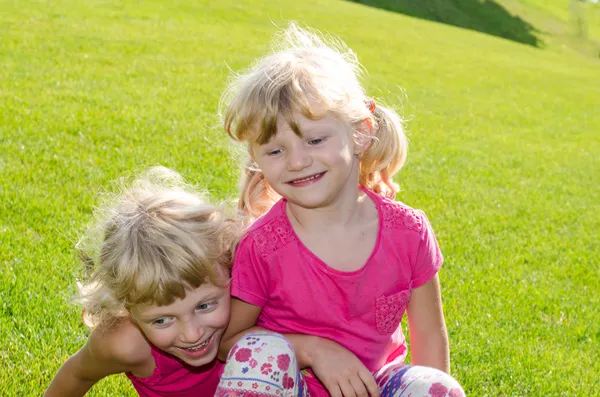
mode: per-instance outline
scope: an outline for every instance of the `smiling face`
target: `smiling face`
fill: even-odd
[[[185,298],[179,299],[167,306],[160,306],[149,304],[142,304],[132,307],[130,311],[134,320],[150,342],[158,348],[193,366],[201,366],[212,362],[216,357],[221,338],[229,322],[230,310],[230,294],[229,287],[223,288],[207,283],[195,289],[187,291]]]
[[[280,195],[288,199],[290,203],[306,208],[320,208],[332,205],[346,194],[355,195],[358,182],[358,161],[355,156],[355,145],[352,139],[352,127],[328,112],[324,117],[318,120],[311,120],[298,113],[294,116],[302,136],[298,136],[283,117],[277,118],[277,133],[265,144],[254,143],[250,148],[254,159],[272,188]],[[313,102],[310,107],[318,109],[320,105]]]

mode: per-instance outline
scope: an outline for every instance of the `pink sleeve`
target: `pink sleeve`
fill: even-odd
[[[422,229],[420,235],[419,246],[416,254],[416,258],[413,263],[412,274],[412,287],[415,288],[422,286],[432,279],[441,267],[443,261],[443,257],[432,228],[425,214],[421,211],[417,211],[421,219],[422,225]]]
[[[234,258],[232,273],[231,295],[255,306],[263,307],[268,300],[269,282],[268,271],[266,262],[261,258],[255,247],[254,240],[248,236],[239,243]]]

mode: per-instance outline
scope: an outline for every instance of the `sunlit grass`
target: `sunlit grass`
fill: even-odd
[[[62,363],[84,343],[86,334],[78,309],[69,303],[79,265],[72,249],[97,199],[96,193],[115,178],[158,163],[175,169],[220,199],[235,196],[238,165],[216,116],[218,101],[230,69],[238,70],[264,51],[271,34],[291,18],[342,37],[358,54],[369,73],[365,81],[371,96],[399,107],[408,121],[411,146],[408,163],[398,180],[403,189],[397,199],[426,211],[435,229],[446,259],[441,275],[454,374],[472,396],[555,396],[598,395],[600,323],[596,310],[600,303],[600,250],[597,233],[600,228],[600,117],[600,67],[596,61],[558,47],[539,49],[479,33],[348,2],[220,2],[151,1],[54,1],[0,1],[0,314],[0,393],[4,396],[40,396]],[[127,380],[115,376],[96,386],[90,395],[135,395]]]

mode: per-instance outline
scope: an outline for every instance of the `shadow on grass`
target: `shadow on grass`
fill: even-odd
[[[469,29],[504,38],[539,48],[543,43],[535,36],[536,28],[519,17],[510,14],[504,7],[492,0],[348,0],[356,3],[400,13],[410,16],[447,24]]]

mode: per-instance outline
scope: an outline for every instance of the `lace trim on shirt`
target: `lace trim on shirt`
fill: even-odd
[[[389,229],[405,229],[420,232],[423,226],[422,220],[417,211],[411,208],[398,203],[385,203],[380,206],[383,219],[383,227]]]
[[[400,325],[403,316],[411,296],[412,284],[407,289],[388,296],[383,295],[376,299],[375,305],[376,307],[376,326],[380,334],[388,334],[394,332]]]
[[[264,259],[280,248],[297,239],[295,234],[290,225],[285,215],[280,215],[275,218],[254,232],[252,237],[257,247],[260,254]]]

